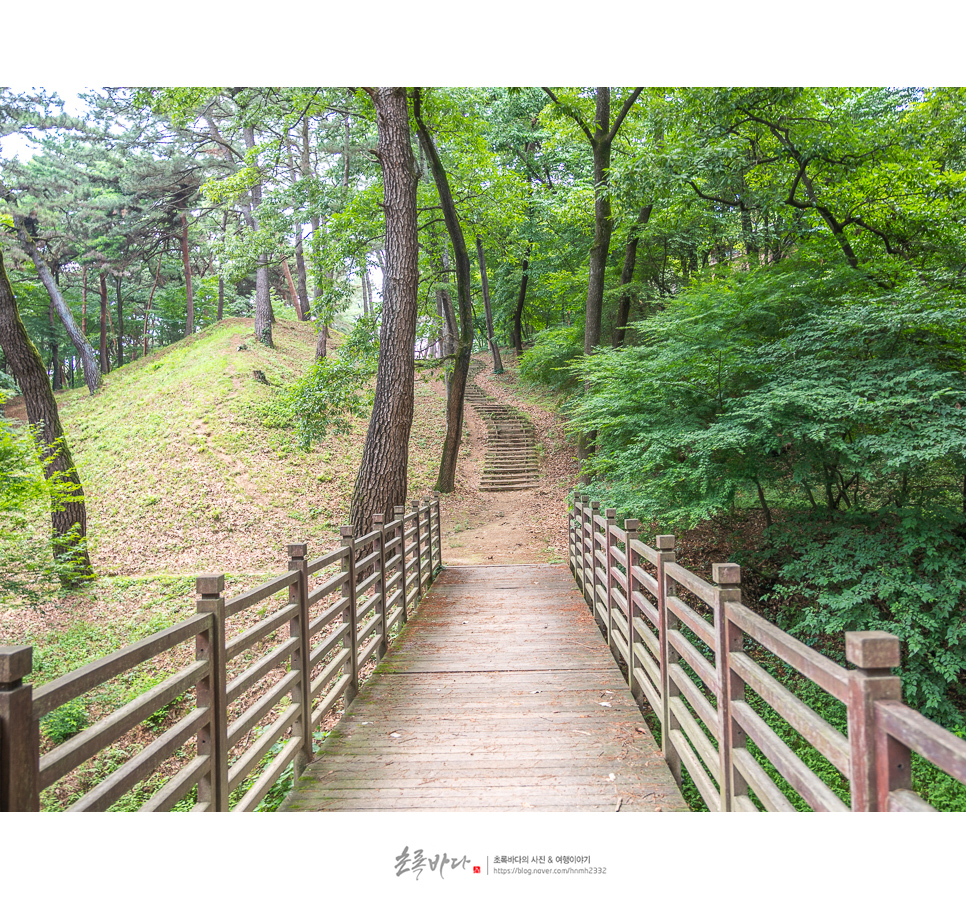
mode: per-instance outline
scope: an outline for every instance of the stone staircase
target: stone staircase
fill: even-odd
[[[531,421],[519,410],[498,402],[490,397],[471,380],[467,382],[465,398],[482,417],[487,427],[487,444],[480,490],[489,492],[520,490],[532,488],[539,482],[539,463],[535,447],[534,427]]]

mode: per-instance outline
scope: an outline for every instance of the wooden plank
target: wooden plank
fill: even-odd
[[[712,666],[686,638],[678,629],[668,629],[668,640],[671,646],[680,654],[709,690],[716,696],[719,692],[718,681]]]
[[[607,795],[613,812],[619,795],[629,810],[683,810],[684,804],[632,696],[565,566],[444,568],[419,608],[357,696],[302,779],[318,793],[305,810],[365,810],[372,806],[452,810],[504,803],[504,808],[557,807],[562,800],[578,811],[600,808],[598,797]],[[310,799],[296,790],[285,810],[299,810]],[[509,791],[525,789],[537,799],[517,801]],[[547,786],[546,770],[554,770],[556,788]]]
[[[102,658],[81,667],[53,681],[33,689],[33,719],[38,720],[65,703],[78,697],[108,680],[148,660],[209,629],[212,620],[209,614],[195,616]]]
[[[132,728],[173,700],[204,677],[209,672],[209,662],[204,660],[193,663],[165,680],[54,749],[40,760],[39,788],[43,790],[82,763],[121,737]]]
[[[284,626],[298,613],[298,604],[291,603],[286,605],[278,611],[255,624],[247,630],[227,641],[225,646],[226,662],[231,661],[260,641]],[[294,574],[298,575],[297,570]]]
[[[320,585],[310,591],[308,597],[309,607],[314,606],[318,601],[339,589],[347,581],[347,575],[345,572],[336,574]]]
[[[846,738],[745,654],[740,652],[733,652],[730,656],[731,665],[735,673],[799,733],[834,765],[846,778],[850,775],[850,747]]]
[[[719,810],[719,796],[716,788],[696,755],[688,743],[684,734],[681,729],[672,729],[669,733],[670,740],[695,784],[702,798],[710,811],[714,812]]]
[[[787,634],[742,604],[725,603],[725,614],[749,636],[771,651],[787,663],[841,701],[848,702],[848,671]]]
[[[643,612],[647,617],[655,628],[659,628],[659,614],[657,609],[641,592],[635,591],[632,596],[635,609]]]
[[[904,789],[890,791],[888,799],[888,811],[893,812],[934,812],[938,811],[911,790]]]
[[[298,580],[298,572],[286,572],[251,590],[226,601],[224,613],[226,620],[229,616],[247,609],[277,593],[284,588]]]
[[[310,658],[310,667],[314,668],[317,665],[342,641],[350,628],[350,624],[346,623],[342,623],[327,636],[324,642],[317,646],[311,651]]]
[[[209,767],[208,763],[210,758],[206,754],[194,758],[172,778],[140,808],[138,812],[146,812],[167,811],[176,804],[181,801],[208,771]]]
[[[267,716],[278,702],[287,695],[294,694],[295,690],[299,683],[300,675],[298,671],[290,671],[274,684],[260,697],[229,725],[227,745],[229,750],[235,746],[244,735],[257,726],[260,721]]]
[[[291,637],[280,646],[253,664],[229,684],[226,689],[226,702],[229,706],[243,693],[274,669],[284,665],[299,645],[299,637]]]
[[[645,586],[652,596],[656,599],[658,592],[658,585],[657,580],[653,576],[640,566],[632,566],[632,576],[635,584]]]
[[[684,696],[694,709],[703,723],[707,726],[720,741],[721,734],[717,712],[697,686],[679,664],[675,663],[670,666],[670,676],[674,685]]]
[[[899,701],[876,701],[875,708],[877,727],[884,731],[961,783],[966,784],[966,742]]]
[[[797,756],[744,701],[735,700],[733,704],[733,713],[736,720],[779,772],[815,811],[847,812],[848,808]]]
[[[714,590],[711,584],[705,581],[676,562],[665,563],[664,571],[669,577],[709,605],[713,607],[714,597]]]
[[[310,637],[314,637],[319,632],[345,612],[348,608],[350,598],[343,596],[310,624]]]
[[[293,738],[287,742],[279,753],[265,769],[258,779],[233,809],[232,812],[244,813],[253,811],[264,798],[285,769],[295,758],[301,749],[302,738]]]
[[[254,769],[256,769],[261,760],[274,744],[295,721],[299,715],[300,709],[299,704],[293,704],[283,711],[278,717],[259,737],[247,751],[233,764],[229,768],[228,782],[230,791],[234,791]]]
[[[139,782],[148,777],[195,733],[209,718],[209,709],[195,709],[91,790],[67,810],[74,812],[103,812]]]
[[[307,574],[310,576],[322,569],[339,562],[343,559],[347,552],[346,547],[339,547],[322,556],[308,562],[307,569]]]
[[[765,770],[745,748],[735,748],[732,755],[734,768],[738,771],[755,793],[768,812],[796,812],[794,808]]]
[[[667,598],[667,609],[693,632],[707,645],[712,652],[716,652],[716,644],[713,625],[707,621],[682,600],[678,597],[672,595]]]
[[[638,539],[632,539],[630,545],[633,551],[646,558],[652,564],[656,566],[658,558],[658,553],[654,548],[649,546]]]

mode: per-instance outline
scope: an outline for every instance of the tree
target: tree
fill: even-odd
[[[23,325],[0,252],[0,347],[24,397],[27,415],[37,442],[46,479],[59,488],[51,496],[60,495],[66,500],[53,499],[51,509],[54,556],[62,563],[61,578],[65,585],[73,585],[94,574],[86,546],[86,510],[83,488],[63,432],[56,403],[45,368]]]
[[[382,168],[385,218],[385,260],[380,348],[373,409],[351,501],[350,520],[359,533],[367,532],[373,514],[380,513],[391,519],[394,506],[406,503],[408,467],[408,446],[414,408],[415,341],[418,283],[418,237],[416,215],[416,172],[409,131],[409,111],[405,87],[374,87],[365,89],[375,108],[379,141],[375,154]]]
[[[413,98],[413,113],[421,146],[428,160],[440,200],[446,226],[454,252],[459,314],[459,336],[447,393],[447,425],[436,490],[446,493],[454,490],[457,460],[462,436],[465,391],[474,336],[474,331],[469,257],[447,176],[431,136],[422,117],[420,89],[416,88]]]

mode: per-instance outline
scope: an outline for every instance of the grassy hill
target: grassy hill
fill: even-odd
[[[355,419],[348,436],[334,436],[301,452],[290,431],[266,428],[260,413],[283,385],[300,375],[314,359],[315,335],[313,325],[282,321],[274,326],[275,349],[256,343],[251,319],[229,319],[110,373],[96,396],[79,389],[59,395],[62,419],[87,496],[89,539],[97,580],[70,595],[51,585],[41,604],[0,603],[0,644],[35,644],[34,684],[44,683],[77,666],[190,615],[193,609],[194,575],[206,572],[225,573],[227,594],[234,594],[287,568],[286,543],[306,541],[313,556],[339,543],[338,526],[347,522],[350,496],[367,428],[367,419]],[[445,427],[445,398],[439,384],[417,379],[409,481],[411,498],[427,495],[435,481]],[[256,381],[253,371],[262,371],[270,385]]]

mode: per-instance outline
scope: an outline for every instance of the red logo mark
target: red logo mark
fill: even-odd
[[[473,873],[476,874],[480,874],[481,872],[481,867],[479,866],[474,866],[473,869]]]

